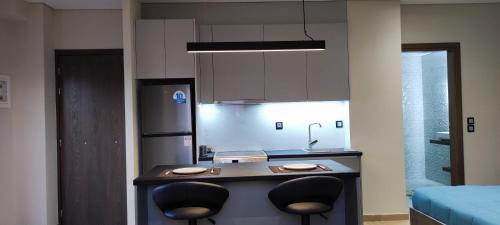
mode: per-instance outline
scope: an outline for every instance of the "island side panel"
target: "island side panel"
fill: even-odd
[[[137,189],[137,197],[136,195],[137,201],[136,200],[137,208],[137,215],[136,219],[138,224],[144,225],[148,225],[149,202],[150,195],[148,190],[150,186],[144,185],[138,185],[136,191]]]

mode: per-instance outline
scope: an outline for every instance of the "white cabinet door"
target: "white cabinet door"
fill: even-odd
[[[165,78],[165,34],[164,30],[165,24],[165,20],[136,20],[136,27],[135,35],[136,39],[136,56],[137,78],[140,79],[158,79]]]
[[[300,101],[307,101],[306,58],[306,52],[267,52],[264,54],[265,58],[265,89],[266,101],[271,102]],[[283,24],[279,25],[264,25],[264,41],[289,41],[304,40],[303,25],[295,24]]]
[[[166,78],[195,78],[195,54],[187,53],[186,46],[187,42],[195,42],[195,24],[193,19],[183,19],[181,20],[166,20],[165,25],[165,41],[166,59],[165,57]]]
[[[205,53],[203,54],[198,54],[198,68],[199,70],[198,75],[198,79],[200,94],[200,103],[210,104],[214,102],[213,91],[214,80],[213,79],[213,73],[212,54]],[[202,42],[212,42],[212,30],[210,25],[203,25],[199,27],[198,35],[199,35],[198,41]]]
[[[347,32],[347,25],[344,23],[338,23],[334,24],[313,24],[308,26],[308,31],[311,36],[317,40],[326,40],[326,50],[317,52],[307,52],[307,78],[308,94],[309,100],[316,101],[324,101],[345,100],[349,100],[349,86],[348,63]]]
[[[265,100],[265,94],[264,57],[262,53],[213,53],[214,77],[214,100],[219,101],[244,100]],[[249,41],[263,41],[263,25],[212,25],[213,41],[218,42]]]

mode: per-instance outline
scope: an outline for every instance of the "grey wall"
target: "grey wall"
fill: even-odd
[[[142,4],[142,19],[149,19],[164,18],[173,19],[178,19],[195,18],[198,24],[259,24],[302,23],[302,6],[301,2],[272,2],[262,3],[257,2],[253,3],[170,3],[166,4],[156,3]],[[346,1],[326,1],[324,2],[306,2],[307,18],[307,23],[313,23],[346,22],[347,18],[346,13]]]
[[[447,62],[447,57],[446,52],[436,52],[422,56],[422,72],[423,94],[424,121],[425,143],[425,172],[428,179],[436,181],[443,184],[450,184],[450,173],[442,171],[442,167],[446,167],[450,166],[450,157],[449,146],[432,144],[428,140],[436,138],[436,132],[449,131],[449,116],[448,95]]]

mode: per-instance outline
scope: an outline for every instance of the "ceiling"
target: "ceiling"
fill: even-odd
[[[46,4],[56,9],[121,9],[121,0],[25,0],[31,2],[41,2]],[[445,4],[468,3],[491,3],[500,2],[500,0],[401,0],[402,4]],[[278,1],[301,1],[299,0],[141,0],[141,2],[255,2]]]

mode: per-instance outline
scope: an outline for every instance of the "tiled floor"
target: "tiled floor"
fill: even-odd
[[[407,220],[403,221],[387,221],[371,222],[365,222],[364,225],[410,225],[410,222]]]

